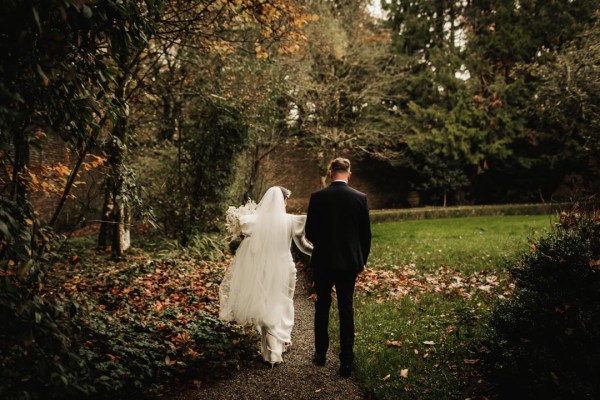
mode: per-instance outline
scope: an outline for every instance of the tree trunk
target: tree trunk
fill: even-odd
[[[102,210],[101,218],[102,222],[100,228],[97,246],[98,250],[103,250],[107,248],[112,242],[111,218],[114,205],[112,198],[112,190],[109,186],[109,178],[107,178],[107,184],[105,190],[105,198]]]
[[[13,143],[15,150],[11,194],[11,199],[20,204],[24,204],[27,200],[27,190],[23,180],[19,176],[29,163],[30,153],[30,149],[28,140],[26,140],[25,134],[14,134]]]
[[[49,225],[54,227],[63,208],[65,204],[69,194],[78,175],[81,166],[85,158],[88,153],[88,148],[85,144],[81,149],[80,153],[75,165],[72,170],[70,174],[64,189],[60,200],[51,218]]]
[[[179,138],[179,130],[182,113],[182,103],[180,97],[173,95],[166,95],[162,97],[163,105],[163,116],[162,121],[163,125],[159,133],[159,138],[162,140],[174,140],[175,138]]]
[[[445,187],[443,190],[443,207],[445,208],[447,204],[447,190]]]
[[[252,155],[250,175],[247,184],[245,192],[243,195],[242,202],[245,203],[248,199],[253,197],[257,178],[258,178],[262,158],[260,155],[260,144],[256,144]]]
[[[107,178],[107,182],[105,196],[105,200],[98,244],[99,248],[106,247],[109,242],[112,246],[111,251],[113,255],[118,256],[122,255],[130,246],[130,223],[129,206],[126,200],[127,195],[125,184],[125,160],[127,151],[127,147],[124,142],[127,137],[127,121],[126,117],[122,117],[117,122],[113,130],[113,137],[111,142],[107,147],[109,171]]]
[[[113,218],[115,219],[112,246],[112,251],[113,255],[120,256],[127,250],[130,248],[131,241],[130,236],[130,225],[131,223],[129,209],[127,205],[120,202],[115,202],[116,206],[113,210]]]

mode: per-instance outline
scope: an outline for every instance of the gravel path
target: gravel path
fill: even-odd
[[[313,345],[313,325],[314,303],[308,296],[308,284],[305,272],[299,269],[295,295],[295,324],[292,334],[292,349],[284,355],[284,362],[272,369],[262,363],[259,357],[250,368],[240,370],[232,378],[199,388],[186,390],[174,396],[171,400],[187,400],[264,399],[275,400],[279,399],[308,400],[330,399],[363,400],[365,397],[354,378],[340,378],[338,374],[339,362],[337,355],[330,349],[326,366],[320,367],[312,365]]]

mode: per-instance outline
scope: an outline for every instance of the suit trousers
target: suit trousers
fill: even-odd
[[[329,336],[328,332],[329,318],[329,313],[332,300],[332,288],[335,286],[336,291],[340,326],[340,353],[339,357],[342,364],[349,364],[353,362],[354,326],[353,301],[355,284],[357,273],[353,272],[332,270],[316,270],[314,275],[317,299],[315,305],[315,350],[317,355],[324,356],[327,352],[329,345]]]

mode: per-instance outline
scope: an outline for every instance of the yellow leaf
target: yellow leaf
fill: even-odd
[[[402,369],[400,372],[400,376],[403,378],[408,378],[408,371],[410,370],[406,369]]]
[[[390,377],[392,375],[389,374],[385,376],[385,378],[384,376],[382,380],[385,381],[387,381]]]
[[[171,360],[169,355],[168,354],[165,358],[165,363],[167,366],[171,366],[177,363],[176,362],[175,360]]]

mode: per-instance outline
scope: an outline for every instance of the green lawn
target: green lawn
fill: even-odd
[[[464,273],[494,268],[505,258],[527,248],[528,238],[537,237],[551,229],[553,217],[546,215],[534,215],[532,216],[496,216],[417,220],[389,223],[379,223],[372,226],[373,235],[372,252],[368,263],[375,268],[384,268],[395,265],[414,263],[418,269],[428,270],[436,268],[443,264],[450,266]]]
[[[373,224],[373,243],[369,269],[359,279],[372,284],[368,291],[358,285],[355,309],[356,321],[356,375],[369,395],[379,400],[392,399],[456,399],[493,397],[493,390],[486,384],[480,342],[486,329],[486,318],[494,301],[500,296],[507,295],[510,289],[503,267],[503,259],[528,250],[528,239],[540,236],[552,230],[553,216],[506,216],[455,218]],[[395,287],[405,288],[406,292],[393,291]],[[337,331],[337,323],[332,323],[332,328]],[[332,317],[336,318],[337,311],[332,311]]]

